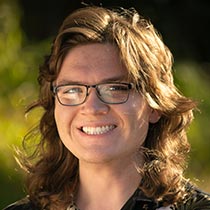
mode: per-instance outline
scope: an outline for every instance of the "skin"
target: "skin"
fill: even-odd
[[[139,147],[144,143],[148,130],[149,123],[155,123],[159,118],[158,113],[150,108],[143,96],[132,89],[127,103],[111,105],[103,103],[96,95],[96,90],[91,87],[87,100],[83,104],[76,106],[62,106],[56,99],[55,104],[55,118],[60,137],[65,146],[79,159],[80,185],[77,198],[77,204],[81,210],[96,209],[114,209],[119,209],[133,193],[137,187],[141,179],[134,166],[133,161],[133,157]],[[57,85],[74,82],[82,84],[92,85],[104,82],[116,81],[121,82],[126,82],[127,70],[121,62],[116,47],[110,44],[89,44],[75,47],[67,54],[61,67],[60,72],[55,83]],[[88,134],[82,131],[82,127],[90,127],[94,129],[102,126],[112,126],[113,128],[104,133],[97,135]],[[101,199],[111,201],[101,205]],[[103,189],[103,195],[100,193]]]

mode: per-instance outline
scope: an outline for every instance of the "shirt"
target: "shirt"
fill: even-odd
[[[122,210],[210,210],[210,195],[201,191],[193,186],[190,186],[188,192],[189,196],[188,196],[184,199],[182,203],[178,204],[169,205],[164,207],[161,202],[158,202],[150,198],[146,197],[140,189],[137,189],[133,195],[132,195],[121,209]],[[28,198],[25,198],[21,200],[16,202],[15,203],[10,205],[4,209],[2,210],[41,210],[37,208],[36,208]],[[72,203],[67,209],[68,210],[78,210],[78,209],[75,204]]]

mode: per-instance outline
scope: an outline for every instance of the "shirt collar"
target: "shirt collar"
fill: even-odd
[[[122,210],[140,210],[138,209],[147,210],[154,210],[158,208],[159,207],[159,203],[156,201],[144,195],[144,193],[138,188],[121,209]]]

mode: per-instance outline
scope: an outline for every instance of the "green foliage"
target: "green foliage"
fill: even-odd
[[[207,191],[210,191],[210,186],[209,182],[210,168],[209,166],[210,156],[209,150],[210,146],[210,132],[209,128],[210,124],[210,96],[209,98],[210,82],[209,84],[210,75],[206,73],[203,69],[201,64],[196,63],[188,61],[187,61],[176,64],[175,69],[176,80],[182,91],[188,96],[192,98],[198,102],[198,108],[200,109],[195,112],[195,119],[191,126],[188,134],[191,145],[191,150],[189,166],[188,170],[188,174],[192,179],[197,178],[199,179],[197,183],[200,187]]]
[[[21,13],[15,1],[0,1],[0,59],[1,63],[0,68],[0,128],[0,187],[0,210],[4,206],[21,197],[24,195],[23,184],[23,174],[15,162],[14,157],[13,146],[20,146],[23,137],[30,128],[35,124],[38,119],[36,115],[34,114],[26,119],[24,116],[25,109],[28,104],[37,98],[37,89],[36,76],[38,72],[38,63],[40,63],[43,56],[49,49],[48,42],[39,43],[35,43],[32,45],[27,44],[20,26],[20,21]]]
[[[24,119],[24,112],[26,105],[36,99],[38,91],[36,81],[38,70],[38,66],[41,62],[43,57],[49,50],[49,39],[39,43],[28,44],[21,29],[20,24],[21,13],[15,1],[7,0],[0,3],[0,59],[1,63],[0,68],[0,128],[0,187],[0,195],[1,199],[0,204],[0,209],[4,206],[24,196],[23,178],[23,174],[15,162],[13,155],[13,145],[20,146],[23,137],[26,133],[38,120],[39,114],[35,113]],[[196,121],[193,123],[189,132],[189,137],[192,144],[192,151],[189,169],[187,175],[191,177],[198,177],[201,181],[205,178],[205,182],[197,183],[206,190],[210,191],[210,187],[208,183],[210,172],[209,162],[210,158],[209,148],[210,144],[210,133],[209,129],[210,121],[210,99],[209,95],[210,85],[208,82],[208,75],[205,75],[199,64],[188,62],[181,62],[176,64],[175,70],[176,81],[181,90],[187,95],[196,99],[201,102],[200,107],[201,112],[196,112]]]

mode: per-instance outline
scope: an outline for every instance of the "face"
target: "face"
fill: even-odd
[[[100,163],[104,162],[130,160],[137,149],[143,144],[147,134],[149,122],[156,121],[156,117],[142,96],[134,90],[131,91],[127,102],[122,104],[106,104],[99,99],[94,88],[90,88],[88,97],[84,103],[76,106],[63,106],[55,98],[55,118],[59,134],[61,139],[64,144],[80,161],[92,163]],[[76,83],[89,85],[93,85],[106,82],[126,82],[127,71],[120,61],[117,48],[110,44],[91,44],[74,47],[67,55],[61,67],[60,72],[54,84],[59,85],[70,83]]]

